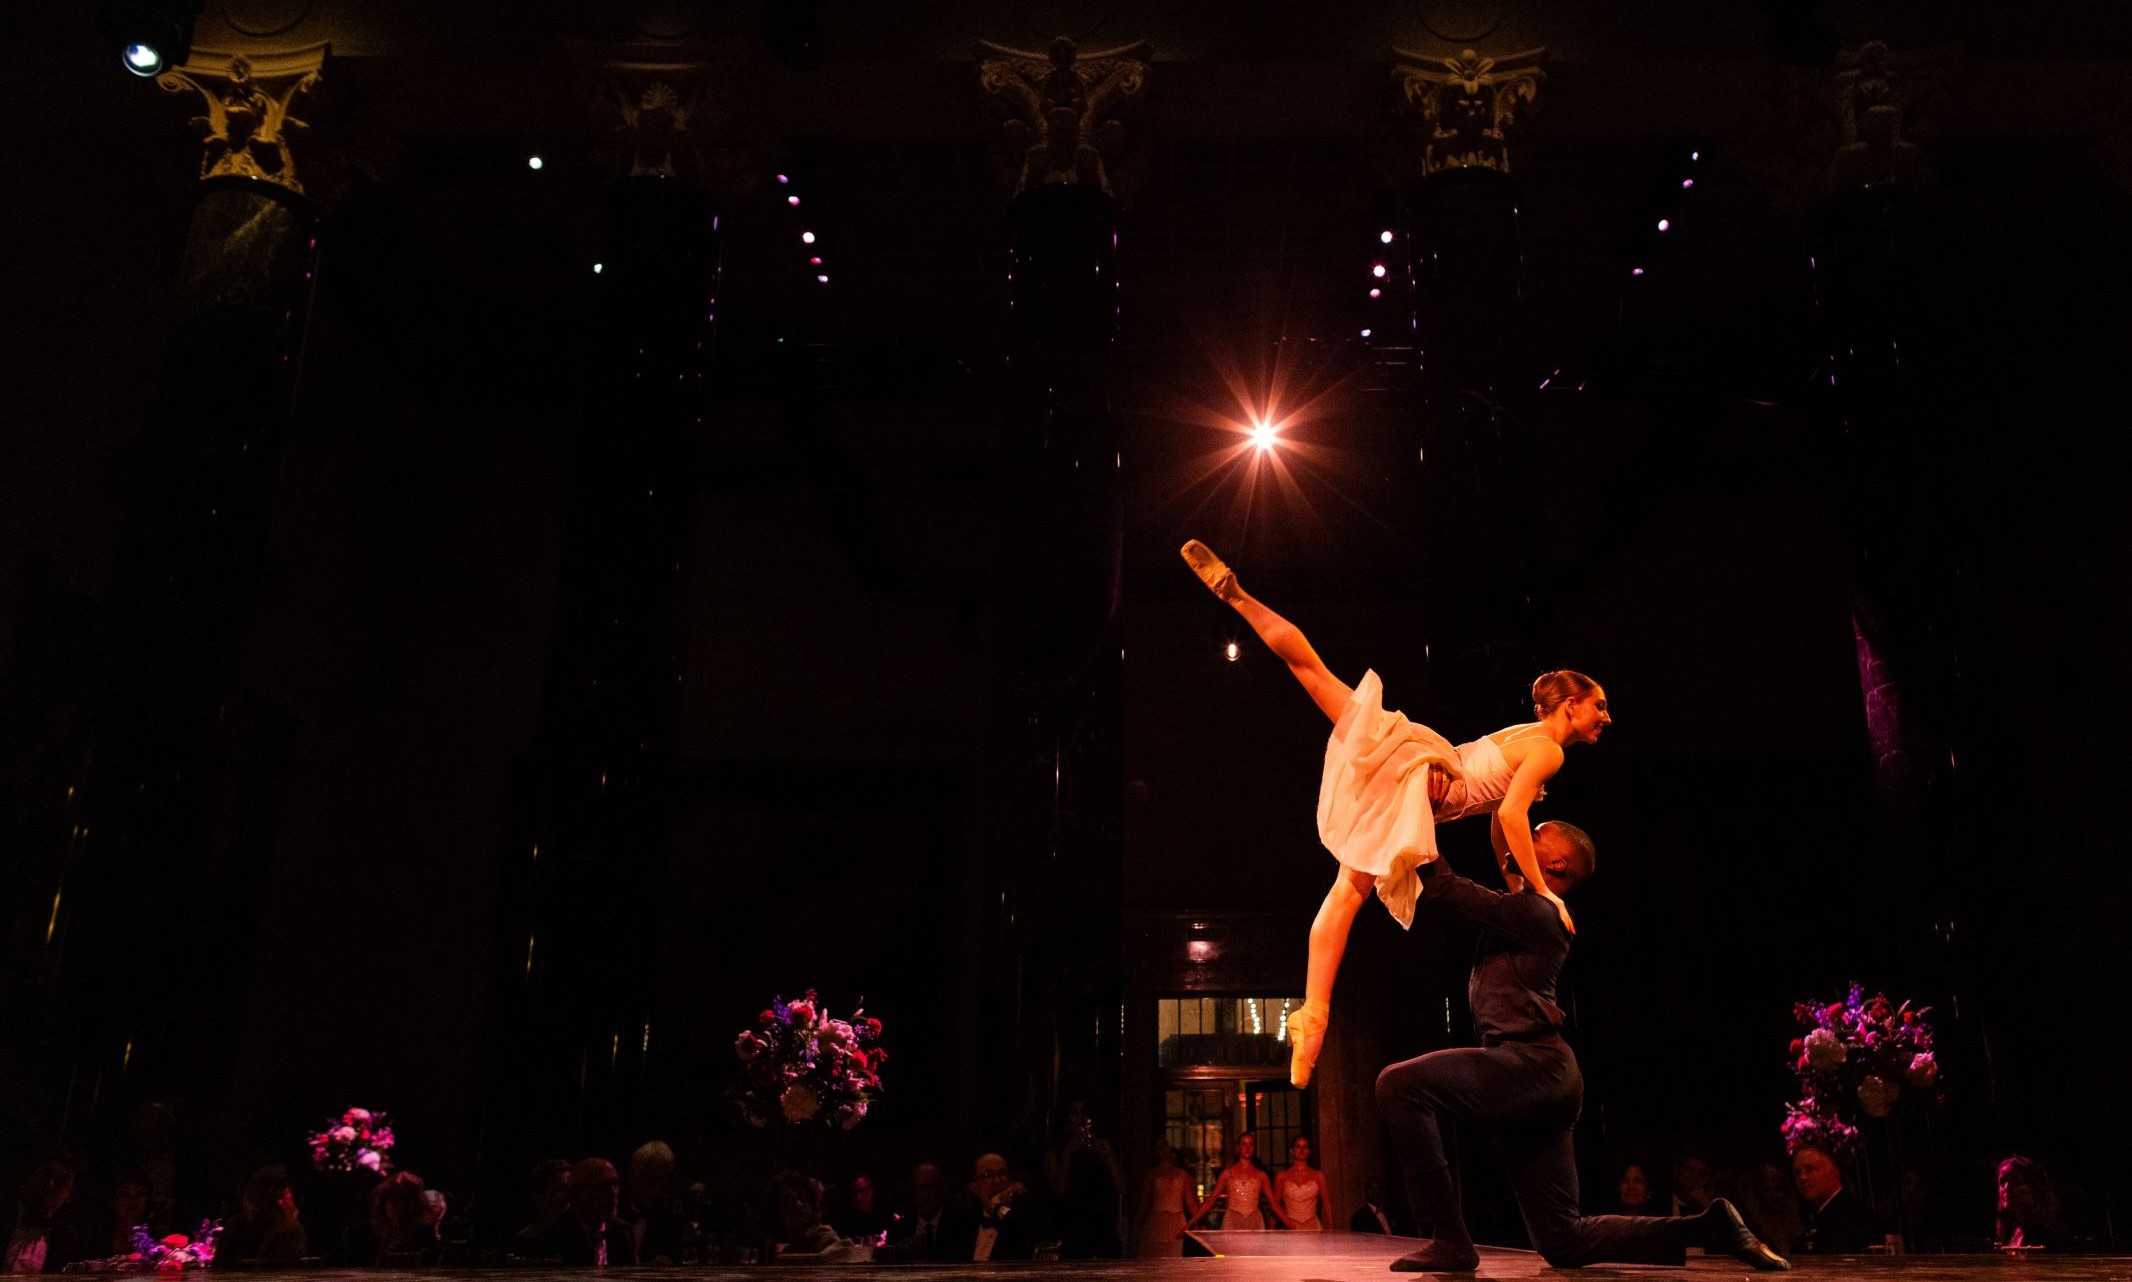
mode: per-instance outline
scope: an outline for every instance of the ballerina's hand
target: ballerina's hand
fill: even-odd
[[[1576,932],[1572,918],[1566,904],[1562,899],[1551,891],[1543,892],[1543,897],[1555,906],[1564,928],[1573,936]]]

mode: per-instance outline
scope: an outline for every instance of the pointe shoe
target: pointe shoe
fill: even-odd
[[[1706,1224],[1706,1249],[1723,1251],[1757,1271],[1788,1271],[1791,1265],[1755,1235],[1733,1205],[1723,1198],[1712,1199],[1702,1217]]]
[[[1308,1085],[1322,1049],[1325,1030],[1329,1019],[1329,1006],[1307,1003],[1289,1016],[1286,1027],[1291,1047],[1291,1084],[1299,1090]]]
[[[1234,572],[1202,542],[1195,539],[1186,542],[1181,549],[1181,554],[1193,571],[1212,592],[1225,601],[1234,601],[1240,592]]]

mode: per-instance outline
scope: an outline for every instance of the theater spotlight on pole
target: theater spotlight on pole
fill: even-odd
[[[99,26],[105,39],[115,48],[126,71],[144,78],[155,77],[189,58],[195,23],[201,8],[200,0],[105,0],[99,10]]]

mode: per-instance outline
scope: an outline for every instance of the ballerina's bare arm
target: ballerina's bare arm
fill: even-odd
[[[1229,1178],[1228,1172],[1224,1169],[1217,1177],[1216,1183],[1209,1191],[1207,1196],[1197,1211],[1192,1214],[1186,1225],[1188,1229],[1199,1222],[1216,1204]]]
[[[1518,766],[1498,809],[1491,837],[1500,834],[1528,887],[1554,904],[1566,929],[1575,934],[1575,928],[1567,907],[1546,885],[1534,849],[1528,810],[1544,783],[1556,773],[1564,759],[1563,749],[1551,740],[1539,739],[1533,743]]]

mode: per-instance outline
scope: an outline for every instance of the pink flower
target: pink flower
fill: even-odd
[[[373,1149],[365,1148],[358,1153],[355,1159],[355,1165],[363,1169],[375,1172],[380,1170],[382,1163],[382,1156]]]
[[[814,1023],[817,1014],[813,1001],[803,999],[792,1003],[788,1006],[792,1016],[792,1022],[795,1027],[808,1027]]]
[[[344,1113],[342,1121],[347,1125],[359,1127],[366,1126],[372,1121],[372,1115],[368,1110],[357,1108],[351,1108]]]
[[[328,1138],[334,1143],[345,1144],[354,1142],[358,1135],[353,1127],[344,1125],[331,1131]]]
[[[755,1060],[765,1049],[764,1043],[751,1032],[743,1031],[736,1040],[735,1047],[738,1056],[743,1062]]]
[[[866,1116],[867,1108],[865,1101],[861,1100],[844,1111],[841,1122],[841,1129],[848,1130],[852,1129]]]
[[[1936,1078],[1937,1064],[1933,1055],[1929,1051],[1916,1054],[1910,1062],[1908,1072],[1913,1083],[1923,1087],[1930,1087]]]

